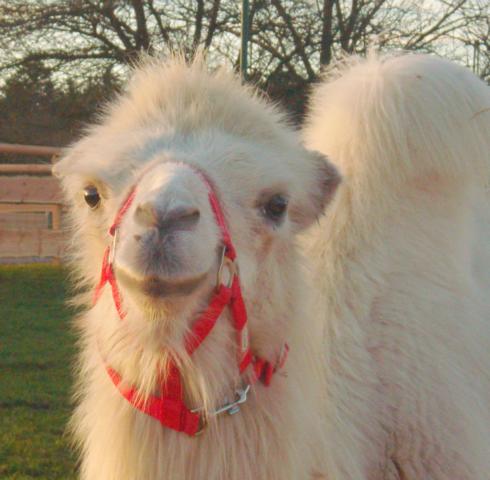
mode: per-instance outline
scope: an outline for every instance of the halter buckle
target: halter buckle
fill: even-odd
[[[238,275],[238,267],[236,263],[228,257],[226,255],[226,245],[222,250],[220,265],[217,274],[217,279],[216,288],[218,291],[223,283],[224,272],[227,268],[229,276],[226,284],[227,288],[231,288],[235,275]]]

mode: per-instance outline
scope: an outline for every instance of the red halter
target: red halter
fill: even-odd
[[[185,339],[186,352],[191,355],[210,333],[227,304],[231,311],[237,336],[238,358],[238,370],[241,375],[251,363],[253,367],[252,383],[260,379],[266,386],[270,384],[273,374],[284,365],[289,348],[285,343],[277,361],[273,364],[252,354],[249,347],[246,310],[242,295],[236,264],[236,254],[221,206],[211,183],[203,172],[189,165],[205,184],[208,191],[208,197],[216,222],[220,229],[223,245],[223,252],[218,273],[217,287],[206,309],[195,322],[190,333]],[[124,398],[140,411],[157,419],[166,427],[193,436],[203,430],[207,420],[196,411],[188,409],[184,402],[184,393],[180,373],[175,363],[171,361],[165,382],[161,386],[161,396],[151,395],[144,400],[137,388],[124,386],[120,375],[110,366],[106,366],[109,376]],[[104,255],[100,280],[94,292],[93,304],[97,302],[106,283],[110,284],[115,307],[121,320],[126,314],[122,307],[122,301],[115,277],[112,261],[116,245],[117,232],[123,217],[130,207],[135,197],[137,183],[131,189],[117,214],[109,232],[113,238],[112,247],[108,246]],[[233,408],[246,399],[248,388],[241,393],[245,396],[237,401],[219,409],[216,414],[226,411],[234,413]],[[226,286],[222,281],[222,275],[224,267],[228,268],[230,277]]]

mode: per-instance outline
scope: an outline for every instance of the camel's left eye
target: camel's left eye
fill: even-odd
[[[93,209],[97,208],[99,206],[101,199],[100,195],[96,187],[91,185],[87,186],[84,190],[84,197],[85,201],[90,208]]]
[[[288,206],[288,199],[284,195],[280,194],[276,194],[271,197],[268,200],[263,206],[262,209],[264,215],[267,219],[271,220],[275,223],[279,223],[283,218]]]

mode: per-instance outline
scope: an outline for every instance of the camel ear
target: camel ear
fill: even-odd
[[[328,205],[332,200],[341,181],[341,176],[337,169],[329,160],[326,156],[314,151],[309,151],[306,159],[307,171],[307,181],[302,193],[300,202],[290,210],[290,218],[302,229],[309,226],[323,214],[324,214]]]
[[[57,178],[61,180],[65,177],[71,172],[72,168],[70,168],[75,161],[73,157],[75,157],[73,150],[70,150],[60,158],[54,164],[52,168],[52,174]]]
[[[59,179],[62,180],[70,176],[91,175],[94,169],[94,162],[87,161],[89,156],[86,152],[84,139],[71,147],[66,149],[64,153],[52,167],[52,174]],[[98,170],[101,170],[97,164]]]

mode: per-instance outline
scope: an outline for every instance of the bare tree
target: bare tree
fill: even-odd
[[[440,53],[468,64],[486,79],[489,74],[489,0],[251,0],[250,25],[251,36],[249,77],[268,91],[272,96],[290,101],[299,94],[299,103],[309,84],[316,80],[322,66],[347,53],[365,54],[371,46],[386,50],[405,49]],[[168,52],[178,50],[189,56],[198,48],[206,48],[211,65],[229,63],[238,69],[240,26],[240,2],[231,0],[0,0],[0,71],[5,75],[33,61],[41,61],[61,78],[79,78],[82,83],[86,77],[110,70],[117,74],[125,73],[127,66],[142,52]]]
[[[450,39],[457,48],[454,48],[454,55],[458,60],[474,70],[474,72],[490,83],[490,2],[487,0],[476,0],[467,5],[461,14],[466,20],[464,26],[450,35]]]
[[[12,70],[29,62],[43,60],[48,62],[54,69],[76,73],[76,66],[83,64],[84,70],[109,64],[124,66],[131,62],[142,52],[168,51],[175,50],[189,54],[200,46],[210,48],[215,37],[221,33],[220,25],[227,22],[220,9],[220,0],[179,1],[137,0],[116,0],[112,1],[82,0],[57,1],[47,0],[0,0],[0,47],[3,51],[0,61],[0,70]]]
[[[318,0],[271,0],[267,7],[262,3],[255,16],[252,41],[258,51],[256,60],[262,67],[266,62],[286,69],[309,82],[317,76],[319,65],[329,64],[332,59],[347,53],[365,54],[370,47],[438,52],[450,56],[455,55],[455,45],[448,42],[458,32],[462,32],[467,27],[475,24],[476,19],[486,19],[488,25],[488,1],[479,0],[482,4],[477,12],[472,8],[473,0],[429,0],[416,2],[411,0]],[[265,60],[268,55],[274,58]]]

